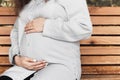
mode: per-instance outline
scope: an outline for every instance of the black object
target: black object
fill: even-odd
[[[33,74],[24,79],[25,80],[30,80],[30,78],[31,78],[35,75]]]
[[[14,80],[10,78],[11,77],[5,76],[0,76],[0,80]]]

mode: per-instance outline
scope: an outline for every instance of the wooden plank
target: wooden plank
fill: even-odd
[[[8,36],[0,36],[0,44],[5,45],[3,44],[8,45],[10,44],[10,37]]]
[[[93,29],[93,34],[96,35],[120,35],[120,26],[94,26]],[[13,26],[0,26],[0,35],[9,35],[11,30]]]
[[[120,16],[91,16],[92,23],[95,25],[120,25]],[[0,24],[14,24],[16,17],[14,16],[6,17],[2,17],[1,15],[0,20]]]
[[[120,25],[120,16],[91,16],[91,18],[93,25]]]
[[[104,71],[110,72],[109,75],[104,75],[99,73],[101,73],[96,71],[96,73],[97,75],[94,74],[94,75],[89,75],[89,73],[87,72],[88,75],[85,75],[85,71],[84,74],[82,75],[82,80],[119,80],[120,79],[120,76],[118,74],[112,74],[112,72],[105,70]],[[0,73],[2,73],[9,68],[9,66],[0,66]],[[97,70],[99,70],[102,71],[101,70],[97,68]],[[92,67],[93,71],[95,70]],[[92,72],[89,71],[91,74]],[[98,72],[99,74],[97,74]],[[111,73],[111,76],[110,73]],[[88,70],[88,68],[87,69]],[[85,68],[86,69],[86,68]],[[89,68],[90,69],[90,68]],[[96,68],[95,68],[96,69]],[[113,68],[112,68],[113,69]],[[118,68],[119,69],[119,68]],[[102,73],[102,72],[101,72]],[[106,72],[105,73],[106,73]],[[107,73],[108,74],[108,73]],[[100,74],[100,75],[99,74]]]
[[[89,77],[93,78],[93,76],[92,75],[96,75],[96,78],[98,78],[99,76],[103,76],[104,75],[104,77],[101,77],[101,78],[105,78],[105,75],[114,75],[114,76],[116,75],[116,78],[118,77],[119,79],[120,77],[117,76],[117,75],[120,75],[120,67],[119,66],[82,66],[82,77],[83,79],[89,78],[87,77],[89,75]],[[0,66],[0,73],[1,73],[10,67],[10,66]],[[108,77],[106,76],[106,78],[110,78],[110,77]],[[111,76],[111,79],[112,77],[115,78],[115,77]],[[85,75],[87,75],[86,77]],[[98,74],[99,76],[97,76]],[[94,78],[95,78],[95,77]]]
[[[102,63],[102,65],[115,64],[120,64],[120,56],[82,56],[81,58],[83,66],[84,65],[101,65]]]
[[[120,7],[89,7],[90,14],[93,15],[120,15]]]
[[[80,41],[81,44],[92,45],[100,45],[98,44],[107,45],[120,45],[120,37],[118,36],[93,36],[89,39]],[[0,44],[10,44],[10,40],[9,36],[0,36]]]
[[[113,15],[120,15],[120,8],[118,7],[101,7],[103,8],[96,7],[98,8],[91,7],[90,10],[91,15],[93,15],[98,14],[96,15],[100,14],[98,15],[104,15],[102,14],[107,15],[105,14],[110,15],[108,14]],[[101,23],[106,24],[115,24],[113,25],[118,24],[120,23],[120,19],[119,21],[120,17],[118,16],[99,16],[101,17],[97,16],[92,16],[92,20],[94,24],[103,24]],[[13,10],[10,8],[0,8],[0,15],[10,15],[10,12],[13,16],[15,14],[11,13],[14,11],[10,11],[10,9]],[[8,23],[7,24],[9,23],[12,24],[14,23],[14,18],[13,20],[9,20],[7,21],[11,21],[7,23],[6,20],[7,19],[3,20],[1,17],[0,21],[2,24]],[[5,22],[1,22],[2,20]]]
[[[15,15],[14,9],[12,8],[4,7],[0,7],[0,15]]]
[[[93,29],[93,34],[96,35],[120,35],[120,26],[94,26]],[[0,26],[0,35],[9,35],[11,30],[13,26]]]
[[[120,26],[94,26],[93,29],[93,34],[96,35],[120,35]]]
[[[0,46],[0,56],[3,55],[8,55],[8,52],[10,47],[3,46],[5,47]]]
[[[16,16],[0,16],[0,24],[14,24],[15,20],[16,20]]]
[[[93,66],[91,70],[89,67],[84,67],[84,69],[83,70],[85,70],[85,69],[90,72],[86,72],[84,71],[82,75],[82,80],[108,80],[109,79],[109,80],[119,80],[120,79],[119,73],[116,74],[115,72],[113,72],[114,74],[112,74],[112,71],[110,70],[110,71],[108,71],[110,69],[112,68],[112,69],[116,69],[116,67],[109,67],[107,66],[105,68],[103,68],[105,66],[101,67],[101,66],[96,67],[96,66]],[[10,66],[0,66],[0,73],[4,72],[5,70],[7,70]],[[103,74],[101,74],[102,72],[101,71],[104,70],[105,73],[107,73],[107,75],[103,75]],[[93,73],[93,75],[89,75],[90,73]],[[120,69],[118,67],[117,68],[119,71]],[[94,74],[93,72],[96,72],[96,74]],[[100,72],[97,72],[97,71],[100,71]],[[107,72],[105,72],[105,71],[107,71]],[[99,69],[102,68],[102,69]],[[107,68],[105,69],[105,68]],[[106,70],[106,69],[108,69]],[[108,72],[110,72],[108,73]],[[98,74],[98,73],[100,73]],[[94,69],[93,69],[94,68]],[[91,71],[92,71],[92,72]],[[85,74],[86,74],[86,75]],[[99,74],[100,74],[100,75]],[[115,74],[115,75],[114,75]]]
[[[8,56],[0,56],[0,66],[3,65],[10,65]]]
[[[102,55],[118,55],[119,57],[120,53],[120,46],[97,46],[91,47],[93,46],[81,46],[80,51],[81,49],[81,55],[99,55],[97,56]]]
[[[100,65],[102,66],[82,66],[82,74],[120,74],[120,66],[104,66]],[[0,57],[0,65],[9,65],[9,62],[7,60],[9,59],[6,57]],[[88,61],[89,61],[89,60],[88,59]],[[112,64],[112,63],[111,62],[111,64]]]
[[[1,27],[0,25],[0,35],[10,35],[11,30],[13,26],[3,26]]]
[[[89,39],[80,41],[81,44],[92,45],[120,45],[120,37],[118,36],[93,36]]]
[[[120,16],[91,16],[92,23],[95,25],[120,25]],[[16,17],[17,16],[1,16],[0,19],[0,24],[14,24]]]
[[[120,26],[94,26],[93,29],[93,34],[96,35],[120,35]],[[9,35],[11,30],[13,26],[0,26],[0,35]]]
[[[93,15],[120,15],[120,7],[89,7],[90,14]],[[15,15],[14,9],[12,8],[4,7],[0,7],[0,15]]]
[[[6,70],[10,68],[10,66],[0,66],[0,74],[4,72]]]
[[[100,74],[98,75],[105,74],[103,75],[107,74],[109,75],[112,74],[110,75],[115,74],[120,74],[120,66],[82,66],[82,74]]]
[[[80,80],[120,80],[120,75],[82,75],[82,79]]]
[[[120,47],[118,46],[100,46],[98,47],[94,46],[96,47],[84,46],[86,47],[82,46],[81,47],[81,55],[99,55],[97,56],[102,55],[116,55],[117,56],[118,55],[119,57],[120,53]],[[0,50],[0,55],[8,55],[8,51],[10,47],[5,47],[7,46],[2,47],[1,45]]]
[[[120,63],[120,56],[83,56],[81,57],[82,65],[119,65]],[[9,63],[8,56],[0,56],[0,65],[9,65]]]

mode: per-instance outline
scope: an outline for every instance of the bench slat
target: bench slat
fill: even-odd
[[[91,16],[91,19],[93,23],[93,25],[120,25],[120,16]],[[0,16],[0,20],[1,24],[14,24],[16,17],[17,16],[8,16],[10,17],[6,16]]]
[[[120,7],[89,7],[90,14],[93,15],[120,15]]]
[[[112,74],[110,75],[120,74],[120,66],[82,66],[83,72],[82,70],[82,74],[92,74],[90,75],[95,74],[104,75],[107,74],[105,75],[109,75]]]
[[[80,41],[81,44],[92,45],[120,45],[120,37],[118,36],[92,36],[90,39],[86,40]],[[0,44],[8,44],[9,45],[10,44],[10,40],[9,36],[0,36]]]
[[[0,46],[1,44],[4,45],[10,45],[10,37],[8,36],[0,36]]]
[[[97,46],[99,47],[95,46],[96,47],[88,46],[81,46],[81,55],[99,55],[97,56],[102,55],[118,55],[119,57],[120,53],[120,46]]]
[[[93,25],[120,25],[120,16],[91,16],[91,18]]]
[[[103,65],[116,64],[120,64],[120,56],[83,56],[81,57],[82,63],[82,64],[87,65],[102,65],[105,64]]]
[[[120,67],[119,66],[84,66],[82,67],[83,70],[82,72],[83,75],[82,75],[82,79],[86,79],[86,78],[89,80],[89,77],[91,77],[91,78],[96,78],[97,79],[97,77],[102,76],[104,75],[104,77],[101,77],[101,78],[105,78],[105,75],[104,74],[106,74],[106,75],[114,75],[115,76],[115,74],[117,75],[117,74],[120,74],[119,72],[120,71]],[[0,73],[1,73],[10,67],[10,66],[0,66]],[[112,78],[113,77],[113,79],[110,80],[114,80],[115,78],[112,76],[111,77],[109,76],[110,77],[106,76],[106,79],[108,77],[108,78]],[[94,74],[94,75],[97,74],[96,77],[93,77],[92,74]],[[120,77],[116,76],[117,79],[120,78]],[[101,75],[97,76],[98,74],[101,74]],[[86,76],[88,73],[89,77],[88,76]],[[90,76],[89,74],[91,74]],[[86,74],[86,75],[85,75]]]
[[[12,8],[4,7],[0,7],[0,15],[15,15],[14,9]]]
[[[120,15],[120,7],[89,7],[90,14],[93,15]],[[12,8],[4,7],[0,7],[0,15],[15,15],[14,9]]]
[[[113,46],[108,46],[110,47],[106,46],[100,46],[98,47],[94,46],[96,47],[88,46],[83,47],[85,46],[81,46],[81,55],[99,55],[97,56],[102,55],[120,55],[120,47],[118,46],[119,47]],[[5,47],[0,47],[0,55],[8,55],[8,53],[9,47],[3,46]]]
[[[0,47],[0,56],[4,55],[8,55],[8,52],[10,47]]]
[[[93,34],[96,35],[120,35],[120,26],[94,26],[93,29]]]
[[[0,66],[0,75],[2,73],[10,67],[11,66]]]
[[[119,72],[120,72],[120,66],[102,66],[101,64],[100,66],[82,66],[82,72],[83,74],[120,74]],[[7,56],[4,56],[4,57],[0,57],[0,64],[1,66],[4,66],[4,65],[11,65],[9,64],[8,57]],[[116,57],[116,60],[120,60],[118,59],[119,57],[117,56],[114,58],[113,57],[111,58],[111,57],[106,57],[108,59],[109,58],[109,60],[105,60],[105,61],[103,60],[104,59],[98,56],[98,58],[97,59],[102,59],[104,63],[104,64],[108,63],[107,61],[111,61],[111,63],[109,62],[111,64],[112,62],[116,63],[116,61],[114,61]],[[92,60],[96,61],[96,64],[99,64],[100,61],[96,61],[96,58],[93,58],[93,59],[91,58]],[[91,59],[88,59],[90,56],[86,58],[86,61],[88,59],[88,61]],[[89,65],[92,64],[92,61],[90,61],[91,63],[89,63]],[[84,61],[82,62],[82,65]],[[120,62],[117,63],[120,64]],[[105,58],[105,57],[104,58]],[[85,59],[84,59],[85,60]],[[113,60],[113,61],[112,61]]]
[[[120,80],[120,75],[82,75],[82,80]]]
[[[120,45],[120,37],[118,36],[92,36],[90,39],[84,40],[80,42],[81,44],[94,45]]]
[[[120,56],[82,56],[81,58],[83,66],[84,65],[105,65],[116,64],[116,65],[120,64]],[[8,65],[9,64],[8,57],[9,56],[0,56],[0,65]]]
[[[14,24],[15,20],[16,20],[16,16],[0,16],[0,24]]]
[[[3,65],[10,65],[8,56],[0,56],[0,66]]]
[[[0,26],[0,35],[10,35],[11,30],[13,26]]]
[[[96,35],[120,35],[120,26],[94,26],[93,29],[93,34]],[[11,30],[13,26],[0,26],[0,35],[9,35]]]

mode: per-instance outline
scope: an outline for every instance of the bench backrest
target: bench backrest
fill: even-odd
[[[82,69],[82,79],[85,80],[99,80],[96,78],[104,78],[106,77],[112,80],[112,78],[120,77],[116,75],[119,75],[120,73],[120,66],[117,65],[120,65],[120,27],[120,7],[89,7],[91,18],[93,25],[93,34],[91,38],[87,40],[81,41],[81,51]],[[12,9],[10,8],[0,8],[0,73],[1,73],[12,65],[9,64],[8,57],[8,50],[10,46],[10,40],[9,35],[13,25],[16,18],[16,16]],[[113,77],[109,78],[112,74]]]

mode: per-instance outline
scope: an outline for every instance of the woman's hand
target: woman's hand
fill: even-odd
[[[47,62],[43,60],[44,61],[36,61],[33,59],[27,57],[19,56],[15,56],[15,64],[18,66],[20,66],[29,70],[33,70],[36,71],[41,69],[45,67],[47,63]]]
[[[27,34],[30,33],[42,32],[43,30],[45,19],[46,18],[37,18],[28,23],[27,24],[25,27],[25,31]]]

